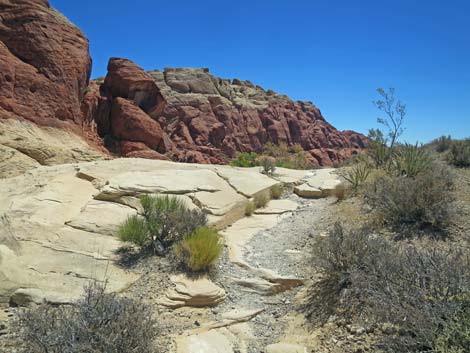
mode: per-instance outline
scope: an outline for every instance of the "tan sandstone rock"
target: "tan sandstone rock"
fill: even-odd
[[[224,290],[216,285],[207,278],[203,278],[193,279],[189,278],[184,275],[171,276],[171,280],[174,286],[167,291],[164,298],[160,299],[160,304],[168,307],[177,308],[185,306],[194,307],[209,307],[214,306],[223,301],[226,295]]]

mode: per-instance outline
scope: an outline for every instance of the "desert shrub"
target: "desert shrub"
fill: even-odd
[[[230,165],[238,167],[254,167],[258,165],[256,161],[258,157],[259,157],[257,153],[253,152],[244,152],[239,154],[238,154],[236,158],[230,162]]]
[[[448,167],[434,160],[430,168],[433,173],[420,173],[414,177],[382,175],[377,177],[369,186],[365,192],[365,201],[377,212],[381,215],[386,223],[393,227],[400,229],[406,228],[410,226],[415,227],[422,227],[431,226],[440,228],[446,225],[450,219],[453,199],[453,177],[451,172]]]
[[[342,183],[333,188],[332,195],[333,196],[337,198],[337,201],[341,201],[345,199],[347,195],[348,191],[348,188]]]
[[[162,254],[174,243],[182,239],[207,223],[207,216],[199,210],[192,210],[188,209],[182,200],[174,196],[153,196],[145,195],[141,197],[141,201],[143,208],[143,217],[135,216],[129,218],[119,227],[118,234],[121,240],[126,241],[130,241],[143,248],[151,248],[156,254]]]
[[[281,198],[281,197],[283,193],[283,189],[282,185],[278,184],[276,184],[272,186],[270,190],[272,200],[273,199],[277,199]]]
[[[264,193],[263,193],[256,195],[254,198],[254,203],[256,208],[262,208],[266,206],[269,201],[269,197]]]
[[[437,353],[466,353],[470,345],[470,301],[465,301],[450,319],[443,323],[442,328],[438,333],[434,341],[435,351]]]
[[[254,202],[252,201],[248,201],[245,207],[245,215],[247,216],[251,216],[254,212],[256,210],[256,206]]]
[[[142,217],[134,215],[127,218],[125,222],[119,227],[118,232],[118,236],[121,241],[131,242],[139,246],[144,247],[148,239],[148,229],[146,220]]]
[[[373,166],[376,168],[383,168],[388,169],[388,168],[392,154],[392,149],[387,146],[387,140],[381,131],[377,129],[370,129],[368,137],[371,139],[367,147],[367,154],[372,162]]]
[[[428,171],[432,164],[432,160],[430,155],[424,148],[420,148],[418,145],[404,144],[397,147],[393,160],[393,169],[396,174],[410,177],[414,177],[420,173]]]
[[[454,141],[450,149],[448,157],[451,164],[457,167],[462,167],[466,168],[470,167],[470,138],[468,139],[458,141]]]
[[[259,164],[262,168],[263,173],[268,175],[272,175],[275,171],[276,165],[276,161],[274,157],[266,156],[262,156],[257,159],[257,160]]]
[[[367,180],[371,172],[371,168],[365,163],[360,163],[348,168],[344,169],[340,175],[350,184],[352,190],[355,191],[364,184]]]
[[[223,250],[223,246],[220,235],[213,229],[207,227],[203,227],[198,229],[190,235],[186,237],[175,246],[175,253],[178,259],[184,264],[186,268],[193,272],[197,272],[207,270],[216,262]]]
[[[105,294],[105,285],[93,283],[85,288],[85,292],[82,298],[72,305],[57,307],[43,304],[28,310],[21,311],[14,325],[22,352],[29,353],[100,353],[104,352],[123,353],[150,353],[156,351],[153,342],[158,332],[152,317],[152,311],[150,307],[140,301],[119,297],[114,294]]]
[[[444,135],[440,137],[432,141],[431,141],[430,145],[433,146],[436,152],[441,153],[448,151],[451,148],[453,141],[450,135],[448,136]]]
[[[268,142],[263,149],[263,154],[274,158],[277,167],[280,167],[292,169],[307,169],[312,167],[312,165],[308,158],[308,154],[303,149],[300,145],[294,145],[290,147],[287,144],[282,142],[278,145]]]
[[[450,350],[435,350],[441,344],[448,348],[452,340],[465,343],[467,326],[458,329],[459,333],[453,338],[451,328],[456,322],[463,323],[455,319],[469,306],[470,282],[470,257],[462,251],[428,248],[417,248],[411,245],[402,245],[375,235],[365,228],[346,233],[338,223],[328,236],[318,238],[312,248],[314,265],[322,276],[309,290],[308,300],[305,308],[311,320],[321,324],[334,317],[366,326],[378,326],[382,324],[392,324],[401,334],[394,336],[385,336],[377,347],[389,352],[450,352]],[[449,327],[448,331],[442,331],[442,327]]]

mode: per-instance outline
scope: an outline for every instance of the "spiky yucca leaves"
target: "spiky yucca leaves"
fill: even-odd
[[[366,182],[371,172],[371,169],[368,164],[364,162],[361,162],[353,166],[344,170],[341,175],[350,185],[352,190],[355,191]]]
[[[399,146],[394,154],[393,166],[393,170],[399,175],[410,177],[414,177],[421,173],[429,171],[432,164],[432,160],[428,152],[424,149],[419,147],[418,145],[406,144]]]
[[[213,229],[206,227],[202,227],[183,239],[175,246],[174,250],[176,255],[185,266],[188,269],[193,272],[196,272],[208,270],[217,260],[221,254],[223,249],[223,245],[221,241],[221,236]]]

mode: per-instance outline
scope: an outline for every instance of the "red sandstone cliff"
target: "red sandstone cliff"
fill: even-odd
[[[312,161],[321,165],[329,165],[346,158],[363,148],[366,137],[351,131],[340,132],[327,122],[311,102],[294,102],[287,97],[254,85],[248,81],[220,79],[211,75],[207,69],[175,69],[147,72],[128,60],[112,58],[104,82],[89,82],[91,63],[87,40],[80,30],[50,6],[47,0],[1,0],[0,5],[0,118],[30,121],[40,126],[57,127],[84,137],[94,148],[106,153],[103,144],[114,154],[130,157],[159,158],[170,158],[180,161],[207,163],[226,163],[239,152],[261,151],[266,142],[298,144],[311,155]]]

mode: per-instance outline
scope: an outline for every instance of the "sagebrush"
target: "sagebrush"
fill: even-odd
[[[322,276],[309,290],[309,300],[305,307],[309,316],[315,323],[322,324],[334,317],[340,317],[350,322],[355,322],[365,326],[372,326],[384,323],[395,325],[402,334],[395,336],[384,336],[376,348],[389,352],[452,352],[441,347],[459,347],[465,349],[467,342],[468,323],[461,321],[462,327],[455,324],[456,318],[466,314],[470,299],[470,258],[464,251],[431,247],[418,248],[412,245],[403,245],[385,239],[364,228],[347,232],[338,223],[328,236],[318,238],[313,247],[313,264]]]
[[[105,285],[94,282],[85,288],[83,297],[74,304],[65,306],[54,306],[43,304],[33,308],[20,311],[16,320],[14,326],[21,352],[28,353],[101,353],[105,352],[122,353],[151,353],[155,352],[154,340],[159,332],[155,321],[152,317],[152,308],[141,301],[119,297],[115,294],[105,293]]]

